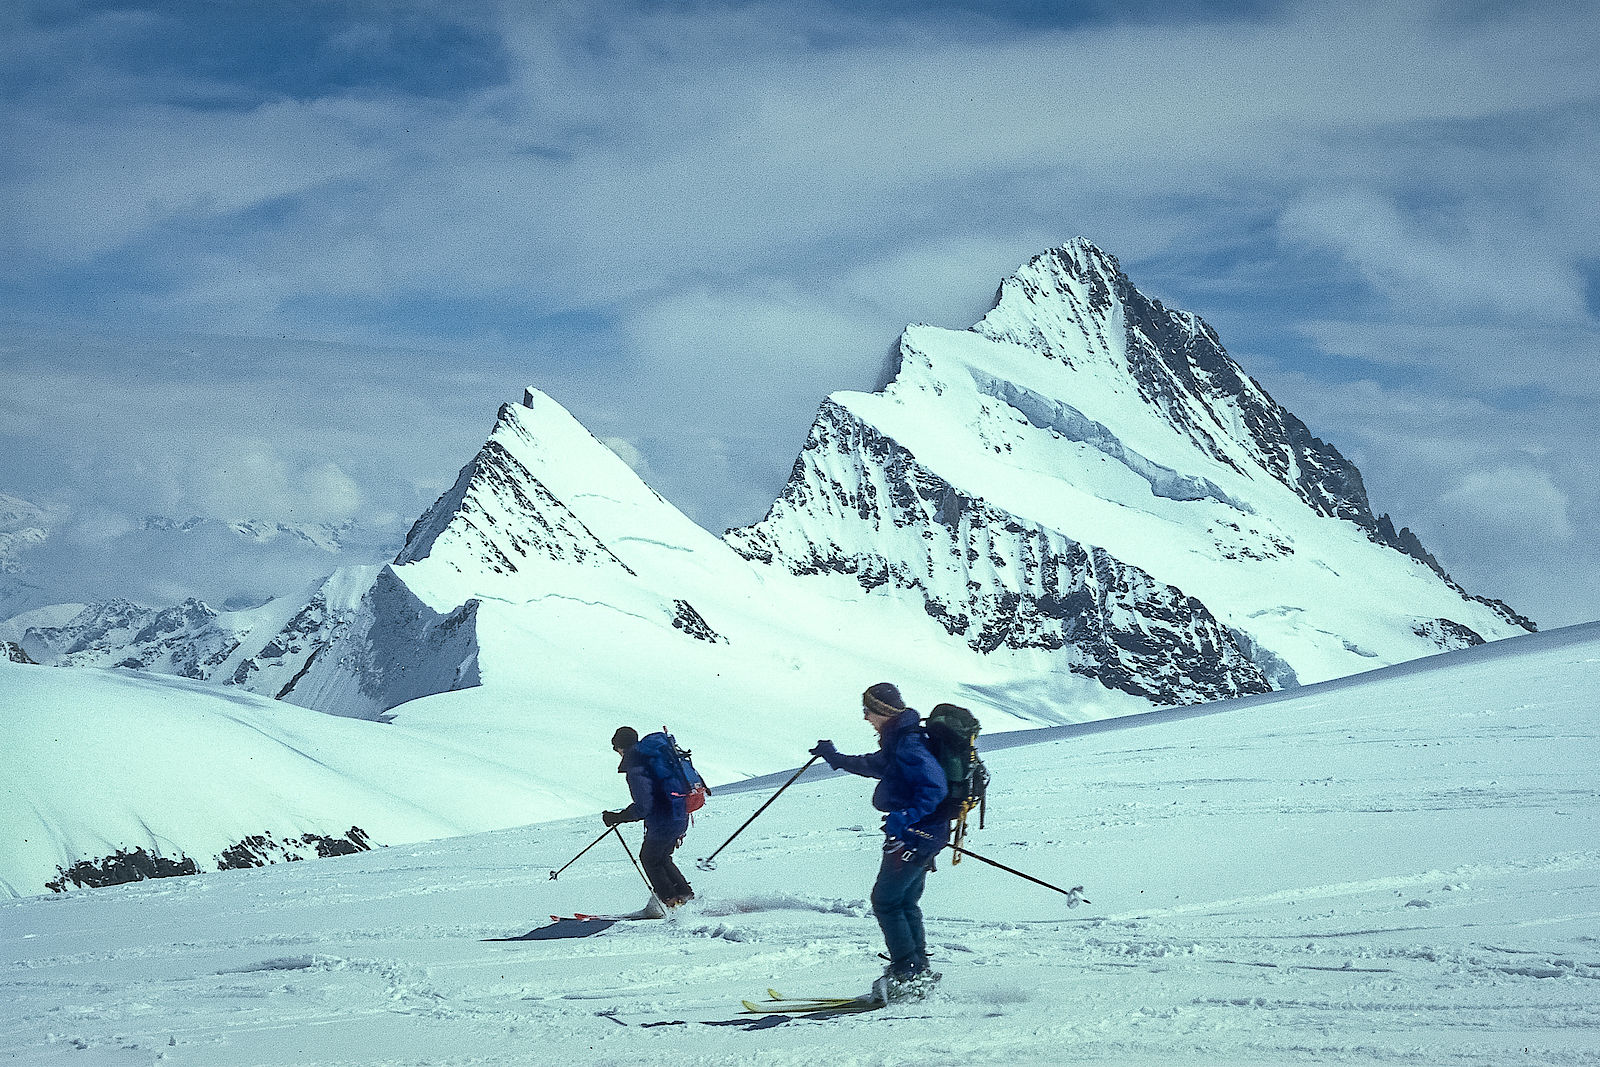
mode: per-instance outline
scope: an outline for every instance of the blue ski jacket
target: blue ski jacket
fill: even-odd
[[[647,836],[681,838],[686,834],[689,820],[685,797],[673,796],[666,785],[653,776],[642,753],[636,745],[624,754],[618,769],[624,775],[633,802],[621,812],[621,822],[644,821]]]
[[[879,779],[872,798],[874,808],[888,814],[885,830],[893,838],[902,827],[915,832],[920,846],[922,838],[941,847],[949,840],[950,822],[932,814],[948,793],[947,777],[928,746],[918,713],[913,709],[907,709],[886,724],[881,734],[879,751],[861,755],[829,754],[825,757],[830,766],[861,776]]]

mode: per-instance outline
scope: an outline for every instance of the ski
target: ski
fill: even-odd
[[[583,921],[609,921],[613,922],[658,919],[664,918],[666,913],[664,908],[652,901],[643,908],[631,912],[612,914],[575,913],[568,915],[550,915],[553,921],[568,919]]]
[[[816,996],[800,997],[784,995],[769,987],[767,993],[770,1000],[781,1002],[794,1002],[798,1001],[812,1003],[848,1003],[861,998],[857,997],[824,997]]]
[[[840,1000],[767,1002],[757,1003],[747,1000],[741,1001],[744,1014],[777,1015],[806,1014],[851,1014],[873,1011],[886,1005],[870,995]]]
[[[769,988],[769,1000],[765,1002],[742,1001],[744,1013],[768,1015],[793,1014],[848,1014],[872,1011],[886,1006],[888,1002],[875,993],[852,997],[826,997],[800,998],[786,997]]]

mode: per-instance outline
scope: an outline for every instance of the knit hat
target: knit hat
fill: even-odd
[[[629,749],[639,742],[639,736],[636,730],[627,726],[618,728],[612,736],[611,745],[613,749]]]
[[[880,682],[869,687],[863,694],[863,705],[866,710],[885,715],[896,715],[905,710],[905,704],[897,687],[890,682]]]

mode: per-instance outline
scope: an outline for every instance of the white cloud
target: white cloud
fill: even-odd
[[[1401,211],[1393,199],[1361,189],[1310,192],[1289,205],[1278,222],[1285,241],[1335,253],[1358,268],[1390,309],[1412,316],[1459,321],[1521,317],[1535,324],[1584,322],[1586,317],[1584,280],[1575,263],[1552,257],[1549,246],[1536,233],[1507,226],[1516,219],[1470,209],[1426,215]]]
[[[57,524],[61,530],[63,539],[80,546],[93,546],[100,545],[126,535],[137,528],[137,523],[127,515],[99,505],[91,505],[76,515],[61,516]]]
[[[648,459],[632,441],[622,437],[609,436],[600,439],[602,443],[620,458],[645,484],[652,484],[656,477]]]
[[[198,260],[184,304],[230,314],[228,268],[259,276],[273,307],[297,294],[384,293],[397,286],[456,293],[515,288],[577,306],[691,279],[708,268],[738,270],[810,244],[854,245],[944,227],[974,189],[1022,180],[1047,204],[1090,211],[1138,197],[1137,215],[1174,210],[1160,199],[1314,182],[1347,147],[1319,144],[1324,136],[1385,135],[1403,122],[1477,119],[1557,106],[1595,91],[1580,65],[1588,23],[1508,20],[1451,27],[1424,4],[1299,7],[1276,19],[1002,35],[925,19],[894,23],[760,5],[647,14],[577,6],[554,12],[508,7],[504,33],[522,58],[511,83],[449,110],[346,96],[207,111],[139,101],[86,113],[23,110],[15,125],[18,146],[37,161],[9,191],[22,210],[24,240],[58,258],[88,257],[139,237],[265,208],[250,235],[226,243],[229,262]],[[1081,231],[1057,222],[1055,240]]]
[[[172,480],[186,488],[176,510],[181,516],[194,515],[225,520],[270,520],[301,523],[339,523],[360,516],[366,503],[358,484],[335,463],[308,461],[285,454],[276,445],[259,439],[224,439],[209,441],[205,452],[175,455],[169,461]]]
[[[1529,466],[1504,467],[1466,472],[1437,499],[1436,509],[1454,519],[1509,538],[1534,538],[1560,544],[1571,543],[1576,537],[1569,499],[1545,470]]]
[[[626,366],[632,385],[670,407],[676,419],[745,433],[777,419],[809,418],[824,396],[833,390],[872,384],[860,381],[861,368],[885,351],[899,330],[847,303],[781,280],[752,279],[739,288],[690,289],[637,308],[621,324],[631,354]]]
[[[1535,324],[1420,324],[1405,322],[1318,321],[1300,324],[1300,329],[1326,352],[1381,368],[1391,368],[1436,381],[1444,392],[1468,391],[1487,397],[1533,388],[1559,396],[1600,398],[1600,325],[1542,326]]]
[[[1600,439],[1593,433],[1593,405],[1581,399],[1533,408],[1502,408],[1436,383],[1425,386],[1385,386],[1372,380],[1332,382],[1297,372],[1274,372],[1263,379],[1274,397],[1305,420],[1315,434],[1333,442],[1362,472],[1374,510],[1391,513],[1397,525],[1409,526],[1469,592],[1501,598],[1543,625],[1565,625],[1594,620],[1596,613],[1582,576],[1600,574],[1600,543],[1579,533],[1600,523],[1600,487],[1593,474],[1600,469]]]

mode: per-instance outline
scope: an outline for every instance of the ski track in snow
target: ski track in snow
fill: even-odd
[[[0,1061],[34,1064],[977,1064],[1600,1064],[1599,638],[1512,657],[1465,658],[1446,672],[1406,672],[1214,715],[1010,747],[987,756],[996,778],[986,829],[972,832],[969,848],[1066,887],[1082,883],[1094,903],[1067,910],[1059,896],[968,859],[933,874],[923,903],[936,967],[946,975],[935,998],[854,1017],[781,1019],[739,1015],[741,997],[859,993],[879,969],[881,943],[866,900],[880,839],[862,779],[804,776],[720,855],[714,873],[694,869],[771,793],[723,793],[699,817],[678,859],[702,896],[669,921],[621,922],[593,938],[486,943],[545,923],[548,914],[636,907],[644,890],[622,850],[604,842],[553,882],[548,875],[595,838],[596,819],[553,823],[311,862],[0,902]],[[867,749],[865,732],[840,747]]]

